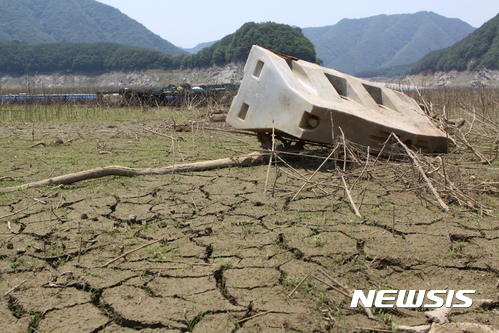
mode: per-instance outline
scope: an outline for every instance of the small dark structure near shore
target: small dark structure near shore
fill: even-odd
[[[224,84],[192,86],[188,84],[183,84],[178,86],[174,85],[170,85],[164,88],[156,89],[122,89],[114,91],[102,92],[97,92],[97,100],[102,103],[116,105],[147,105],[152,106],[179,105],[194,105],[198,106],[210,103],[218,103],[222,104],[231,102],[233,96],[237,94],[239,86],[234,84]]]
[[[188,84],[176,85],[170,85],[166,87],[157,89],[123,89],[84,94],[73,93],[63,94],[34,94],[22,93],[16,94],[0,95],[0,104],[54,104],[58,103],[73,104],[96,103],[113,106],[134,105],[161,106],[173,105],[178,106],[192,105],[193,106],[200,106],[212,103],[216,103],[221,104],[230,103],[232,99],[237,93],[239,86],[234,84],[226,83],[227,84],[205,85],[192,86]]]

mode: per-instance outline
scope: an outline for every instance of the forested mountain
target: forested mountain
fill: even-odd
[[[322,60],[324,65],[350,74],[369,69],[390,68],[382,72],[391,73],[406,69],[405,65],[415,62],[429,52],[447,47],[467,36],[476,29],[458,19],[450,19],[431,12],[421,12],[413,14],[381,15],[360,19],[345,19],[332,26],[302,29],[272,22],[258,23],[249,22],[233,33],[216,42],[203,43],[208,46],[191,55],[151,32],[141,24],[123,14],[117,9],[94,0],[0,0],[0,74],[30,74],[55,71],[74,72],[102,72],[114,70],[167,69],[183,67],[202,67],[245,61],[253,44],[312,62]],[[430,54],[414,71],[439,70],[486,67],[498,68],[497,16],[487,27],[467,37],[471,46],[454,46],[449,53],[438,51]]]
[[[309,40],[304,37],[299,28],[293,28],[286,25],[268,22],[259,24],[253,23],[246,23],[233,34],[227,36],[213,45],[193,55],[171,56],[156,50],[132,47],[114,43],[66,43],[32,44],[16,41],[0,43],[0,74],[16,75],[61,72],[69,73],[80,72],[98,72],[121,71],[157,69],[173,69],[183,67],[207,67],[214,64],[223,65],[233,62],[241,62],[245,61],[253,44],[257,44],[277,52],[295,56],[310,61],[316,60],[314,47]]]
[[[66,43],[32,44],[15,41],[0,43],[0,74],[22,75],[27,74],[85,72],[89,73],[117,71],[125,71],[155,69],[168,69],[180,67],[180,61],[181,57],[168,55],[156,50],[146,49],[105,42],[95,43]]]
[[[32,44],[61,42],[68,43],[85,43],[108,42],[157,50],[167,54],[176,55],[187,54],[187,52],[177,47],[150,31],[141,24],[122,13],[117,9],[94,0],[0,0],[0,42],[16,40]]]
[[[354,75],[361,70],[406,64],[415,62],[431,51],[440,49],[451,45],[464,38],[475,30],[472,26],[458,19],[450,19],[431,12],[419,12],[414,14],[382,15],[359,19],[344,19],[334,25],[316,28],[303,28],[303,34],[312,41],[315,46],[318,58],[322,59],[325,66]]]
[[[487,22],[471,34],[459,42],[447,48],[430,53],[420,60],[411,68],[410,73],[417,74],[423,72],[447,71],[456,70],[460,71],[469,70],[479,70],[483,68],[492,69],[499,69],[499,14]]]
[[[234,33],[225,37],[211,46],[203,49],[197,53],[185,58],[182,64],[188,67],[192,67],[209,66],[214,64],[221,65],[232,62],[244,62],[247,58],[252,45],[256,44],[273,51],[296,57],[312,62],[316,62],[316,55],[314,45],[303,34],[301,28],[294,28],[288,25],[271,22],[259,23],[250,22],[246,23]]]

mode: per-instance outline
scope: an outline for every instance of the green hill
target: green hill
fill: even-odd
[[[479,70],[483,68],[494,69],[499,69],[499,14],[498,14],[471,34],[459,42],[447,48],[432,52],[417,62],[410,70],[410,74],[418,74],[424,72],[449,71],[454,70],[462,71],[467,70]]]
[[[316,62],[316,55],[314,46],[303,34],[301,29],[292,27],[288,25],[271,22],[259,23],[250,22],[246,23],[234,33],[225,37],[211,46],[203,49],[197,53],[184,58],[182,64],[188,67],[201,67],[213,65],[213,64],[222,65],[232,62],[242,62],[246,61],[252,45],[256,44],[273,51],[296,57],[312,62]]]
[[[415,62],[431,51],[441,49],[451,45],[464,38],[476,29],[459,19],[450,19],[431,12],[419,12],[414,14],[382,15],[359,19],[343,19],[335,25],[316,28],[303,28],[303,34],[312,41],[315,46],[318,57],[323,60],[325,66],[350,74],[355,74],[362,70],[406,64]]]
[[[167,54],[176,55],[187,54],[187,52],[177,47],[153,33],[141,24],[122,13],[117,9],[94,0],[0,0],[0,42],[16,40],[33,44],[62,42],[67,43],[84,43],[111,42],[126,45],[157,50]]]

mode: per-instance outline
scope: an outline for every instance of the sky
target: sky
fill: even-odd
[[[477,28],[495,16],[499,13],[499,1],[494,0],[370,0],[250,0],[144,0],[96,0],[118,9],[123,13],[142,24],[151,31],[179,47],[191,48],[200,43],[214,41],[233,33],[247,22],[265,22],[269,21],[286,24],[303,28],[333,25],[345,18],[361,18],[384,14],[398,14],[415,13],[419,11],[431,11],[449,18],[458,18]]]

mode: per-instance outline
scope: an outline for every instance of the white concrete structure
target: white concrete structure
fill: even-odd
[[[273,128],[282,135],[304,140],[331,144],[340,133],[340,127],[348,140],[375,149],[381,146],[392,132],[410,147],[426,152],[447,152],[447,139],[445,133],[440,130],[429,120],[416,102],[404,94],[370,82],[353,77],[337,71],[295,58],[278,54],[258,46],[253,46],[245,66],[243,81],[229,111],[227,122],[236,128],[259,132],[271,132]]]

